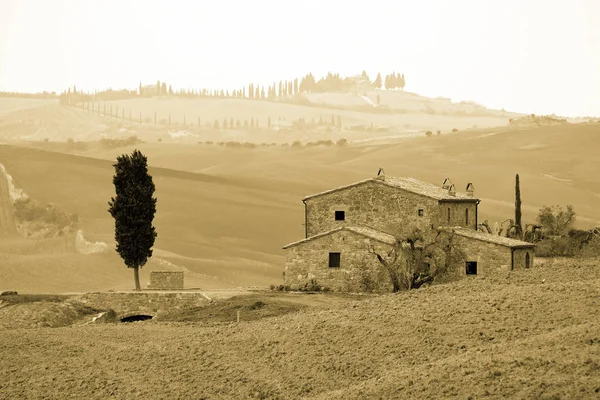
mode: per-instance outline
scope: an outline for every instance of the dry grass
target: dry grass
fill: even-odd
[[[150,321],[140,323],[61,328],[19,329],[4,331],[0,343],[0,393],[9,398],[59,398],[83,396],[87,398],[190,398],[223,399],[246,398],[274,399],[443,398],[528,398],[551,399],[567,398],[596,399],[600,390],[600,310],[598,296],[600,280],[599,260],[580,262],[556,260],[533,268],[487,279],[475,278],[394,295],[381,296],[359,302],[351,300],[323,308],[309,308],[279,316],[234,324],[211,326],[201,323],[181,323]]]

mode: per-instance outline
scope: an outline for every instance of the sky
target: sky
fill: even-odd
[[[52,91],[60,92],[73,85],[82,90],[136,88],[140,81],[146,84],[164,81],[176,88],[235,89],[252,82],[262,86],[312,73],[317,79],[330,71],[344,76],[360,74],[364,69],[373,80],[377,73],[404,72],[406,80],[405,90],[432,97],[442,96],[457,100],[471,100],[492,108],[518,112],[567,116],[600,116],[600,4],[600,0],[406,0],[361,2],[329,0],[213,0],[180,1],[176,0],[106,0],[93,2],[84,0],[0,0],[0,90],[25,92]]]

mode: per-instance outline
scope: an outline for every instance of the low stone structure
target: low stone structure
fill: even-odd
[[[148,285],[148,289],[163,290],[182,290],[184,287],[184,280],[183,271],[152,271],[150,275],[150,282]]]
[[[489,275],[499,271],[506,271],[516,269],[528,268],[533,265],[534,257],[534,245],[526,242],[472,230],[460,229],[453,229],[457,239],[456,241],[458,245],[466,254],[466,258],[465,275]]]
[[[92,292],[72,297],[74,301],[102,310],[106,310],[110,309],[114,310],[118,317],[134,314],[144,314],[157,315],[166,310],[174,310],[205,305],[209,303],[208,298],[199,292],[168,293],[140,291],[142,292]]]

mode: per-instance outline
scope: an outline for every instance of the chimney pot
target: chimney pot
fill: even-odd
[[[451,196],[455,196],[456,195],[455,186],[452,184],[451,184],[448,190],[448,194]]]
[[[445,178],[444,182],[443,180],[442,189],[450,190],[449,189],[452,184],[450,180],[450,178]]]
[[[472,183],[470,182],[469,182],[466,188],[467,195],[470,197],[474,197],[474,187]]]

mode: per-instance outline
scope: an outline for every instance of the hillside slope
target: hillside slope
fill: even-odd
[[[292,238],[296,227],[302,223],[302,216],[290,211],[290,206],[300,194],[280,192],[272,189],[278,184],[273,182],[270,190],[238,180],[150,167],[154,179],[158,201],[155,223],[158,234],[154,259],[162,259],[167,267],[172,264],[190,271],[186,287],[225,287],[259,284],[267,285],[280,280],[283,261],[281,251],[282,235]],[[8,146],[0,146],[0,157],[17,186],[42,204],[52,203],[61,209],[76,213],[88,240],[106,242],[113,249],[114,222],[107,211],[109,198],[114,195],[112,162],[81,157]],[[94,287],[108,288],[103,276],[109,271],[112,278],[118,270],[122,280],[117,288],[130,288],[131,272],[126,269],[116,255],[50,255],[40,263],[26,252],[22,257],[13,257],[0,267],[3,275],[2,288],[24,291],[75,291]],[[44,278],[30,279],[26,273],[34,268],[56,278],[60,285]],[[60,266],[69,257],[73,258],[72,267]],[[142,280],[146,282],[149,269],[142,269]],[[42,251],[39,259],[46,253]]]
[[[533,222],[542,205],[572,204],[578,214],[578,224],[582,229],[600,225],[600,211],[597,206],[600,196],[600,159],[595,155],[600,142],[600,124],[563,125],[522,129],[500,128],[469,131],[446,135],[412,138],[371,144],[366,142],[344,147],[318,147],[298,149],[267,147],[252,149],[236,148],[232,149],[207,145],[187,146],[153,143],[137,145],[159,166],[255,181],[270,178],[282,181],[280,189],[300,194],[291,205],[297,213],[303,214],[301,197],[374,176],[381,166],[388,175],[410,176],[438,185],[449,176],[459,191],[463,191],[469,181],[475,185],[475,195],[482,199],[479,211],[481,221],[488,219],[491,224],[513,217],[515,174],[520,174],[524,221]],[[133,146],[112,150],[91,151],[85,154],[92,157],[112,159],[122,152],[131,151]],[[298,236],[303,233],[298,227]]]

